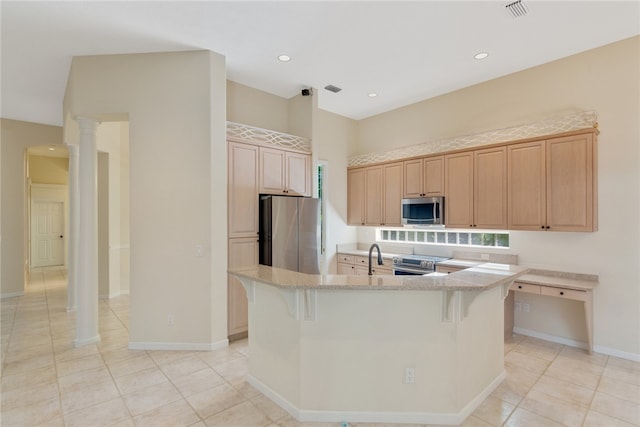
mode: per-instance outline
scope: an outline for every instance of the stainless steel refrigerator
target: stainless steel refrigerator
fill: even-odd
[[[259,263],[265,265],[312,274],[319,274],[319,200],[315,198],[284,196],[260,195],[259,244]]]

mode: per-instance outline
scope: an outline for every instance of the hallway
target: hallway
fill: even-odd
[[[339,426],[339,423],[299,423],[246,382],[248,345],[246,340],[234,343],[228,348],[211,352],[128,350],[128,296],[99,302],[99,329],[102,342],[74,349],[75,314],[66,312],[66,273],[62,268],[50,267],[33,270],[24,296],[2,300],[2,426],[167,426]],[[505,365],[508,377],[465,422],[463,426],[581,426],[640,426],[640,364],[599,354],[588,355],[584,351],[545,341],[520,336],[505,345]],[[349,426],[383,426],[379,424],[353,423]]]

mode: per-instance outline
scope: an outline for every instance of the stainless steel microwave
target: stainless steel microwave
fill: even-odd
[[[436,226],[442,227],[445,225],[444,218],[444,197],[429,197],[427,198],[406,198],[402,199],[402,225],[407,226],[423,227]]]

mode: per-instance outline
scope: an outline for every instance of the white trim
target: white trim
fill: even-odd
[[[512,332],[522,335],[538,338],[543,340],[561,344],[582,349],[588,350],[588,343],[567,338],[546,334],[542,333],[532,330],[518,327],[514,327]]]
[[[194,351],[212,351],[228,347],[229,343],[228,338],[220,341],[212,343],[183,343],[161,342],[129,342],[128,348],[132,350],[171,350]]]
[[[76,338],[73,342],[75,347],[79,347],[91,344],[97,343],[101,341],[101,338],[99,334],[92,337],[86,339],[80,340]]]
[[[550,335],[527,329],[518,327],[514,327],[512,332],[522,335],[529,336],[560,344],[583,349],[588,350],[588,343],[557,336]],[[640,362],[640,354],[622,351],[620,350],[604,346],[594,345],[593,350],[594,352],[610,356],[612,356],[633,361]]]
[[[458,413],[405,412],[373,412],[349,411],[303,410],[299,409],[285,398],[251,375],[247,375],[247,382],[261,392],[300,422],[341,422],[384,423],[406,423],[429,424],[458,425],[462,423],[494,391],[506,377],[506,372],[503,370],[488,386],[473,399]]]
[[[637,362],[640,362],[640,354],[627,352],[607,347],[601,346],[594,346],[594,352],[616,357]]]
[[[24,296],[24,291],[18,291],[20,292],[5,293],[0,295],[0,299],[11,298]]]

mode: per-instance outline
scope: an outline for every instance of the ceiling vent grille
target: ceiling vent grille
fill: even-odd
[[[328,85],[323,88],[334,93],[336,93],[342,90],[342,89],[333,85]]]
[[[525,4],[520,0],[516,0],[518,1],[511,2],[505,5],[505,8],[513,18],[517,18],[525,16],[529,13],[529,11]]]

